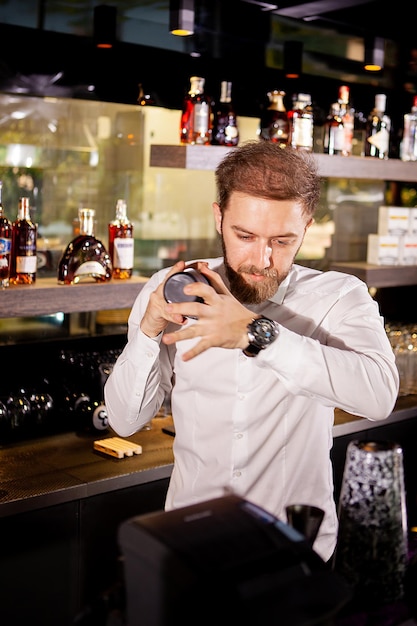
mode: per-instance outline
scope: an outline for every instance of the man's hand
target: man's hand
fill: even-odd
[[[184,261],[179,261],[170,270],[165,279],[151,295],[144,315],[141,322],[140,327],[143,333],[149,337],[153,338],[165,330],[169,322],[181,325],[185,324],[186,320],[182,314],[167,310],[168,305],[165,300],[163,293],[164,284],[169,277],[176,273],[184,271],[186,265]]]
[[[175,332],[165,334],[162,339],[165,344],[170,345],[182,340],[201,337],[200,341],[190,350],[183,355],[183,360],[187,361],[211,347],[234,348],[246,348],[248,344],[247,331],[247,326],[254,316],[252,312],[246,308],[230,293],[219,274],[209,269],[206,263],[200,262],[192,265],[209,279],[210,285],[198,282],[186,285],[183,291],[187,294],[197,296],[203,299],[205,303],[191,302],[165,304],[164,310],[167,317],[178,319],[187,316],[198,318],[196,322]]]

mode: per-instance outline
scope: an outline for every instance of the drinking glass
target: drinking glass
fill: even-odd
[[[303,535],[311,547],[312,547],[316,538],[324,516],[324,511],[320,508],[312,505],[300,504],[287,505],[286,510],[287,520],[288,524]]]
[[[397,443],[386,441],[355,441],[350,442],[347,449],[339,503],[339,530],[334,562],[334,568],[352,586],[353,596],[359,605],[374,606],[399,600],[403,597],[407,558],[407,522],[402,449]]]

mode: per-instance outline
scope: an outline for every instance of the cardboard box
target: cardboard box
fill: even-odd
[[[393,206],[380,206],[378,213],[378,235],[406,235],[409,231],[410,212],[409,208]]]
[[[398,265],[400,262],[400,238],[394,235],[390,235],[368,234],[367,263],[379,265]]]

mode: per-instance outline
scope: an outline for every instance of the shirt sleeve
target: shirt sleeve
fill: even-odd
[[[166,394],[170,394],[172,373],[171,360],[174,350],[161,343],[162,333],[155,338],[149,338],[140,329],[140,323],[147,305],[151,291],[155,290],[161,278],[159,274],[155,274],[142,289],[135,301],[130,314],[128,324],[128,341],[123,351],[118,358],[106,383],[104,390],[104,397],[110,425],[116,433],[123,437],[128,436],[136,432],[155,416],[163,402]]]
[[[346,282],[345,288],[313,331],[308,333],[281,324],[279,337],[271,346],[256,357],[260,367],[273,369],[279,379],[291,393],[313,398],[328,406],[334,406],[352,414],[374,420],[384,419],[390,415],[397,399],[399,386],[399,376],[394,354],[385,330],[377,304],[370,295],[365,284],[351,276]]]

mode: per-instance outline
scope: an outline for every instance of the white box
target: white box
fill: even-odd
[[[405,235],[400,238],[400,265],[417,265],[417,235]]]
[[[416,207],[409,208],[410,217],[409,220],[409,231],[408,231],[410,235],[417,235],[417,207]]]
[[[383,235],[406,235],[409,231],[410,209],[406,207],[388,206],[380,206],[378,212],[378,234]]]
[[[391,235],[368,234],[367,259],[367,263],[379,265],[398,265],[400,261],[400,237]]]

